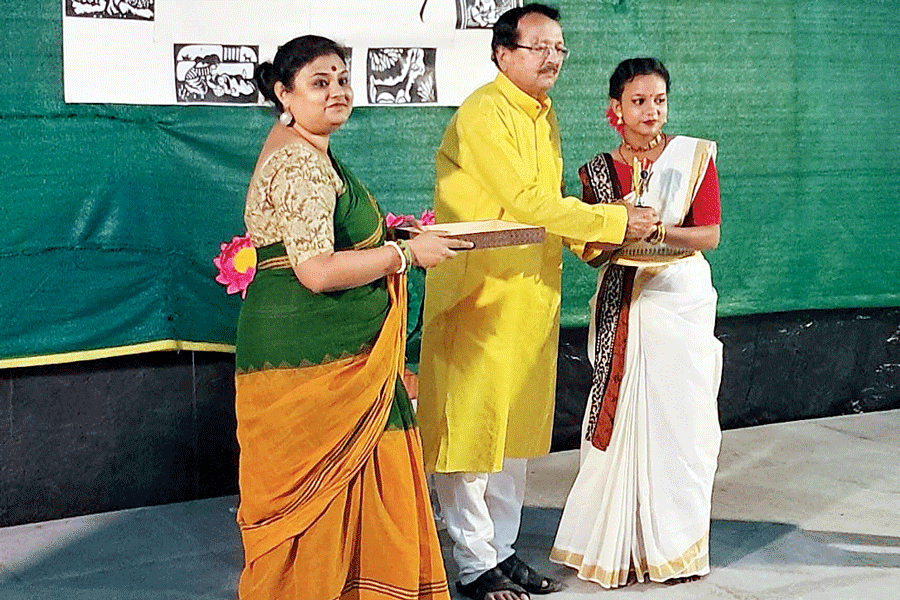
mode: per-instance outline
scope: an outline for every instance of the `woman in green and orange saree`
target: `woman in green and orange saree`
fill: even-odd
[[[325,37],[301,36],[280,47],[274,59],[259,66],[254,76],[261,92],[282,113],[262,148],[248,191],[244,220],[258,255],[257,275],[249,287],[239,320],[236,359],[236,409],[241,452],[239,474],[241,499],[238,517],[246,556],[238,593],[243,600],[431,599],[450,598],[432,514],[413,409],[400,380],[404,370],[406,270],[412,265],[429,267],[451,257],[468,244],[423,232],[407,242],[387,241],[383,215],[371,194],[328,150],[329,136],[347,120],[353,107],[344,49]]]

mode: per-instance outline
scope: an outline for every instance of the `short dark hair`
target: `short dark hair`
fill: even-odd
[[[321,56],[336,55],[346,62],[349,53],[346,48],[328,38],[315,35],[305,35],[293,39],[279,47],[272,61],[260,63],[254,70],[254,80],[258,89],[265,99],[273,102],[280,113],[284,108],[274,92],[274,85],[279,80],[287,91],[292,91],[294,79],[298,70]]]
[[[533,13],[541,14],[559,23],[560,17],[559,9],[538,3],[530,3],[520,7],[515,7],[503,13],[494,24],[491,46],[491,60],[497,65],[496,50],[501,47],[515,48],[519,41],[518,25],[521,18],[528,14]]]
[[[612,99],[621,100],[625,85],[634,78],[641,75],[657,74],[665,81],[666,87],[666,91],[668,94],[670,83],[670,78],[669,73],[661,61],[655,58],[649,57],[633,58],[622,60],[612,74],[609,81],[609,97]]]

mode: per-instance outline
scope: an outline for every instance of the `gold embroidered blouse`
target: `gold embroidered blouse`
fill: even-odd
[[[344,184],[328,159],[301,142],[284,146],[272,154],[255,173],[249,185],[244,214],[245,225],[255,246],[260,247],[283,241],[291,265],[295,267],[312,257],[333,250],[334,240],[333,216],[336,199],[344,190]]]

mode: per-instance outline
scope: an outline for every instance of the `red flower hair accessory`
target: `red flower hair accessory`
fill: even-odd
[[[620,118],[614,111],[611,106],[607,110],[605,114],[607,118],[609,124],[612,128],[616,130],[619,135],[624,137],[624,123],[620,122]]]

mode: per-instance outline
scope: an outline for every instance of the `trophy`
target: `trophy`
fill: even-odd
[[[635,207],[646,207],[642,200],[642,196],[646,192],[649,181],[652,174],[650,170],[651,161],[646,158],[640,161],[634,156],[632,162],[632,188],[635,195]]]

